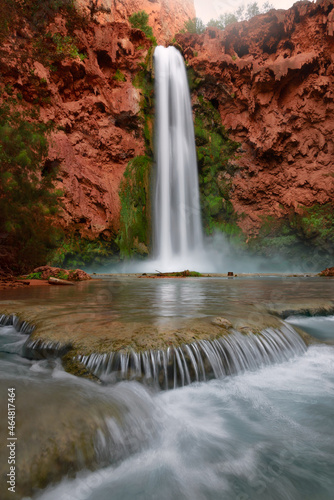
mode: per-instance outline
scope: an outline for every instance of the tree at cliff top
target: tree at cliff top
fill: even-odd
[[[186,21],[184,27],[185,25],[185,29],[181,31],[184,31],[194,34],[200,34],[204,33],[205,29],[205,26],[201,19],[200,19],[196,17],[194,18]]]
[[[251,2],[246,5],[244,4],[239,7],[234,12],[230,13],[225,13],[221,15],[218,19],[212,19],[208,22],[207,27],[212,26],[216,27],[220,29],[224,29],[230,24],[237,22],[248,20],[260,14],[264,14],[275,7],[267,1],[260,8],[257,2]]]
[[[32,121],[37,119],[36,113],[20,112],[14,99],[7,98],[7,104],[0,105],[0,270],[5,271],[23,272],[39,265],[46,263],[48,254],[55,244],[57,232],[52,223],[52,216],[58,211],[58,197],[61,193],[54,191],[55,169],[50,165],[44,162],[48,149],[47,136],[51,129],[51,124],[47,125]]]

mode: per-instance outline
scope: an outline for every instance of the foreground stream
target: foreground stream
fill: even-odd
[[[1,326],[0,331],[0,375],[2,400],[6,400],[8,387],[16,387],[17,459],[20,467],[16,494],[6,493],[1,498],[31,498],[35,500],[158,500],[332,500],[334,488],[334,436],[333,432],[334,402],[334,345],[316,344],[287,360],[247,370],[216,380],[195,383],[169,391],[160,391],[131,380],[103,385],[65,373],[58,359],[28,360],[20,355],[27,336],[16,332],[12,326]],[[206,282],[198,282],[201,304],[196,314],[204,315],[207,304],[210,314],[217,314],[217,306],[221,301],[232,304],[239,292],[241,301],[260,300],[271,291],[271,299],[285,288],[278,282],[257,280],[229,283],[225,280],[211,295]],[[191,313],[191,294],[196,288],[196,283],[146,282],[142,286],[154,297],[163,286],[174,287],[174,294],[167,295],[160,308],[171,316],[174,302],[176,314]],[[331,318],[309,317],[288,317],[289,324],[297,324],[317,337],[333,340],[334,334],[330,331]],[[331,296],[333,281],[322,282],[306,280],[300,288],[301,298],[319,296],[321,290],[323,301]],[[115,307],[121,315],[121,303],[129,292],[123,284]],[[6,416],[2,407],[0,430],[3,443],[6,439]],[[191,290],[182,310],[177,295],[187,289]],[[138,297],[133,309],[145,316],[142,298]],[[8,469],[5,451],[1,456],[2,480]],[[102,285],[96,283],[97,289],[101,295]]]

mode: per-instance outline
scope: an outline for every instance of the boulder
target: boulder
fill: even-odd
[[[331,268],[327,268],[319,273],[320,276],[334,276],[334,267],[329,267]]]
[[[82,281],[91,279],[90,275],[84,271],[79,269],[72,270],[68,270],[56,267],[48,266],[42,266],[33,270],[33,273],[41,273],[41,278],[47,280],[51,277],[56,278],[59,280]]]

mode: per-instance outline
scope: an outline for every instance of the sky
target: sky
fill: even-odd
[[[210,19],[217,19],[219,15],[227,12],[233,12],[241,5],[250,3],[254,0],[194,0],[195,7],[196,11],[196,15],[206,24]],[[277,9],[287,9],[291,7],[297,0],[269,0],[272,5]],[[258,0],[259,6],[263,4],[265,0]]]

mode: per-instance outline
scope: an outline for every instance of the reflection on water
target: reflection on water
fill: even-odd
[[[42,314],[54,307],[57,315],[85,315],[85,321],[100,319],[110,320],[158,322],[163,318],[197,318],[220,315],[226,312],[246,312],[252,305],[271,304],[282,302],[288,305],[292,302],[332,300],[334,293],[334,280],[327,280],[320,278],[237,278],[233,279],[215,278],[165,279],[148,279],[133,277],[124,278],[110,277],[106,279],[79,283],[72,287],[36,287],[29,290],[0,291],[0,308],[2,301],[6,301],[6,310],[11,300],[18,302],[23,301],[28,306],[34,307]]]

